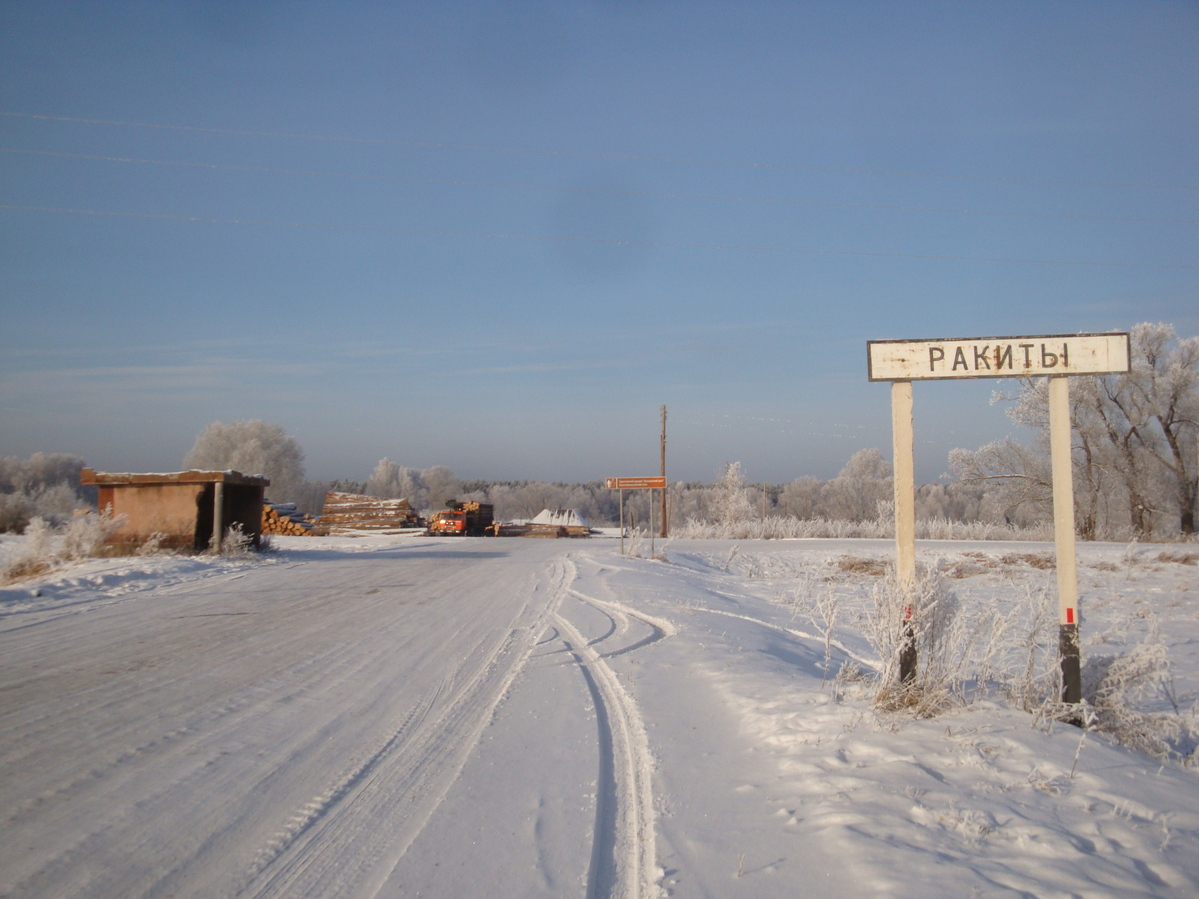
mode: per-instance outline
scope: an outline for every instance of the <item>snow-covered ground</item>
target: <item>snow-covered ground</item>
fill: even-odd
[[[280,550],[258,559],[159,557],[93,560],[0,589],[0,895],[28,897],[247,896],[511,897],[1022,896],[1193,896],[1199,893],[1199,772],[1033,716],[995,692],[929,720],[874,712],[865,686],[830,678],[848,660],[868,670],[874,661],[861,618],[892,545],[881,541],[669,542],[655,559],[621,556],[617,540],[276,538]],[[1199,570],[1195,546],[1079,546],[1085,654],[1115,653],[1158,627],[1174,666],[1175,700],[1184,710],[1199,698]],[[1048,544],[926,543],[919,547],[923,562],[938,562],[966,617],[990,629],[992,609],[1014,615],[1054,601]],[[837,596],[837,625],[826,635],[817,599]],[[5,537],[0,554],[19,551],[20,540]],[[1145,708],[1161,709],[1162,697],[1144,696]]]

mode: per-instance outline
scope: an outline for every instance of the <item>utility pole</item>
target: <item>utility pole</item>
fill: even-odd
[[[668,535],[667,492],[665,484],[666,470],[666,430],[667,412],[666,407],[663,403],[661,410],[660,473],[664,483],[661,493],[660,524],[660,536],[665,539]]]

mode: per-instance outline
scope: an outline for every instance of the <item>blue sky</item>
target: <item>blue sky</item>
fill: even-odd
[[[208,421],[259,418],[282,424],[305,447],[310,478],[365,477],[381,456],[415,468],[444,463],[462,477],[582,480],[656,473],[659,405],[669,406],[670,477],[709,480],[734,459],[753,481],[833,476],[855,450],[876,445],[890,455],[889,389],[866,381],[866,340],[1126,330],[1141,320],[1172,322],[1184,336],[1199,333],[1199,10],[1194,2],[716,3],[623,0],[513,3],[158,2],[3,3],[0,13],[0,455],[69,451],[103,470],[174,470]],[[939,477],[952,446],[975,447],[1012,431],[987,382],[916,385],[917,476]]]

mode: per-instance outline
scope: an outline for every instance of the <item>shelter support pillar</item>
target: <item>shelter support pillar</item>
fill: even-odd
[[[223,533],[224,507],[225,503],[224,490],[225,485],[223,481],[215,481],[214,486],[213,519],[213,527],[212,544],[214,551],[220,553],[222,546]]]

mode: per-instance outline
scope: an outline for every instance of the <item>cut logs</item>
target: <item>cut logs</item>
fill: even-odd
[[[294,503],[274,503],[264,500],[262,512],[261,533],[265,535],[304,536],[313,534],[318,526],[312,517],[298,511]]]
[[[423,528],[423,524],[406,499],[391,499],[335,492],[326,492],[320,523],[331,535],[348,534],[365,531],[376,533],[396,533],[415,528]]]

